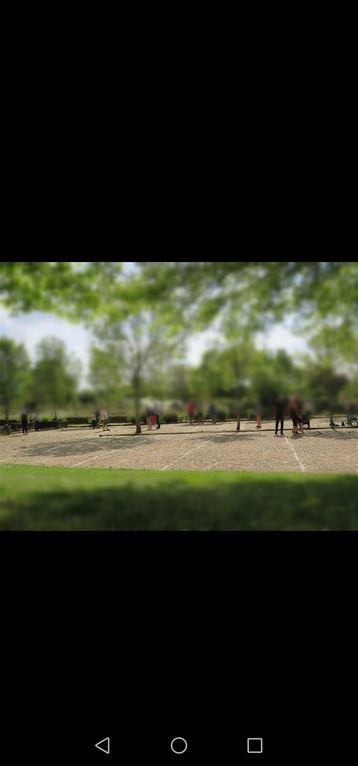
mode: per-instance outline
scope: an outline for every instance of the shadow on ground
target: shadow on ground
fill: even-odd
[[[115,436],[88,440],[82,439],[78,439],[67,442],[63,441],[58,444],[37,443],[29,446],[25,445],[23,451],[15,457],[22,457],[20,458],[33,457],[78,457],[90,456],[93,454],[97,454],[102,451],[105,453],[108,449],[121,451],[132,449],[140,444],[149,444],[153,437],[147,436],[119,438]]]

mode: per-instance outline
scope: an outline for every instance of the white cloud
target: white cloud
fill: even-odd
[[[82,387],[84,385],[88,367],[89,348],[91,341],[91,333],[79,324],[73,324],[49,314],[38,312],[33,312],[27,315],[11,316],[9,312],[2,307],[0,311],[0,335],[9,337],[16,342],[24,344],[31,359],[35,360],[36,347],[43,338],[54,337],[63,340],[70,355],[80,359],[83,365]]]
[[[307,349],[305,341],[301,338],[296,336],[286,327],[282,325],[279,325],[266,334],[260,333],[256,338],[258,345],[262,345],[264,348],[268,348],[271,350],[276,350],[283,349],[288,353],[295,351],[306,351]]]
[[[13,319],[11,316],[10,311],[3,306],[0,305],[0,335],[5,334],[4,332],[3,334],[3,329],[11,327]]]
[[[0,307],[0,334],[10,337],[18,343],[24,343],[31,358],[34,359],[36,346],[43,338],[52,336],[63,340],[69,353],[79,359],[83,365],[82,387],[86,386],[86,376],[88,372],[89,350],[92,339],[91,332],[79,324],[73,324],[49,314],[35,312],[25,315],[13,316],[5,307]],[[287,352],[306,351],[305,341],[294,335],[287,325],[279,325],[266,334],[258,334],[255,339],[259,347],[275,350],[284,348]],[[222,341],[221,336],[210,330],[200,335],[193,335],[187,346],[187,361],[194,366],[198,365],[204,352],[209,348]]]

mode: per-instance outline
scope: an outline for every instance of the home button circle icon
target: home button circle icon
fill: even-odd
[[[187,751],[188,745],[185,739],[181,737],[177,737],[172,740],[171,745],[171,750],[176,754],[182,754]]]

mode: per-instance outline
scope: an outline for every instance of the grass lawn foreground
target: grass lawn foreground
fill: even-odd
[[[7,465],[0,467],[0,531],[254,531],[356,531],[358,527],[358,477],[351,474],[285,474],[179,471],[147,471]]]

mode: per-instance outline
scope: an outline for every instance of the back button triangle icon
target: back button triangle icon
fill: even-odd
[[[111,753],[110,752],[110,739],[109,737],[104,739],[95,745],[95,747],[104,752],[107,754]]]

